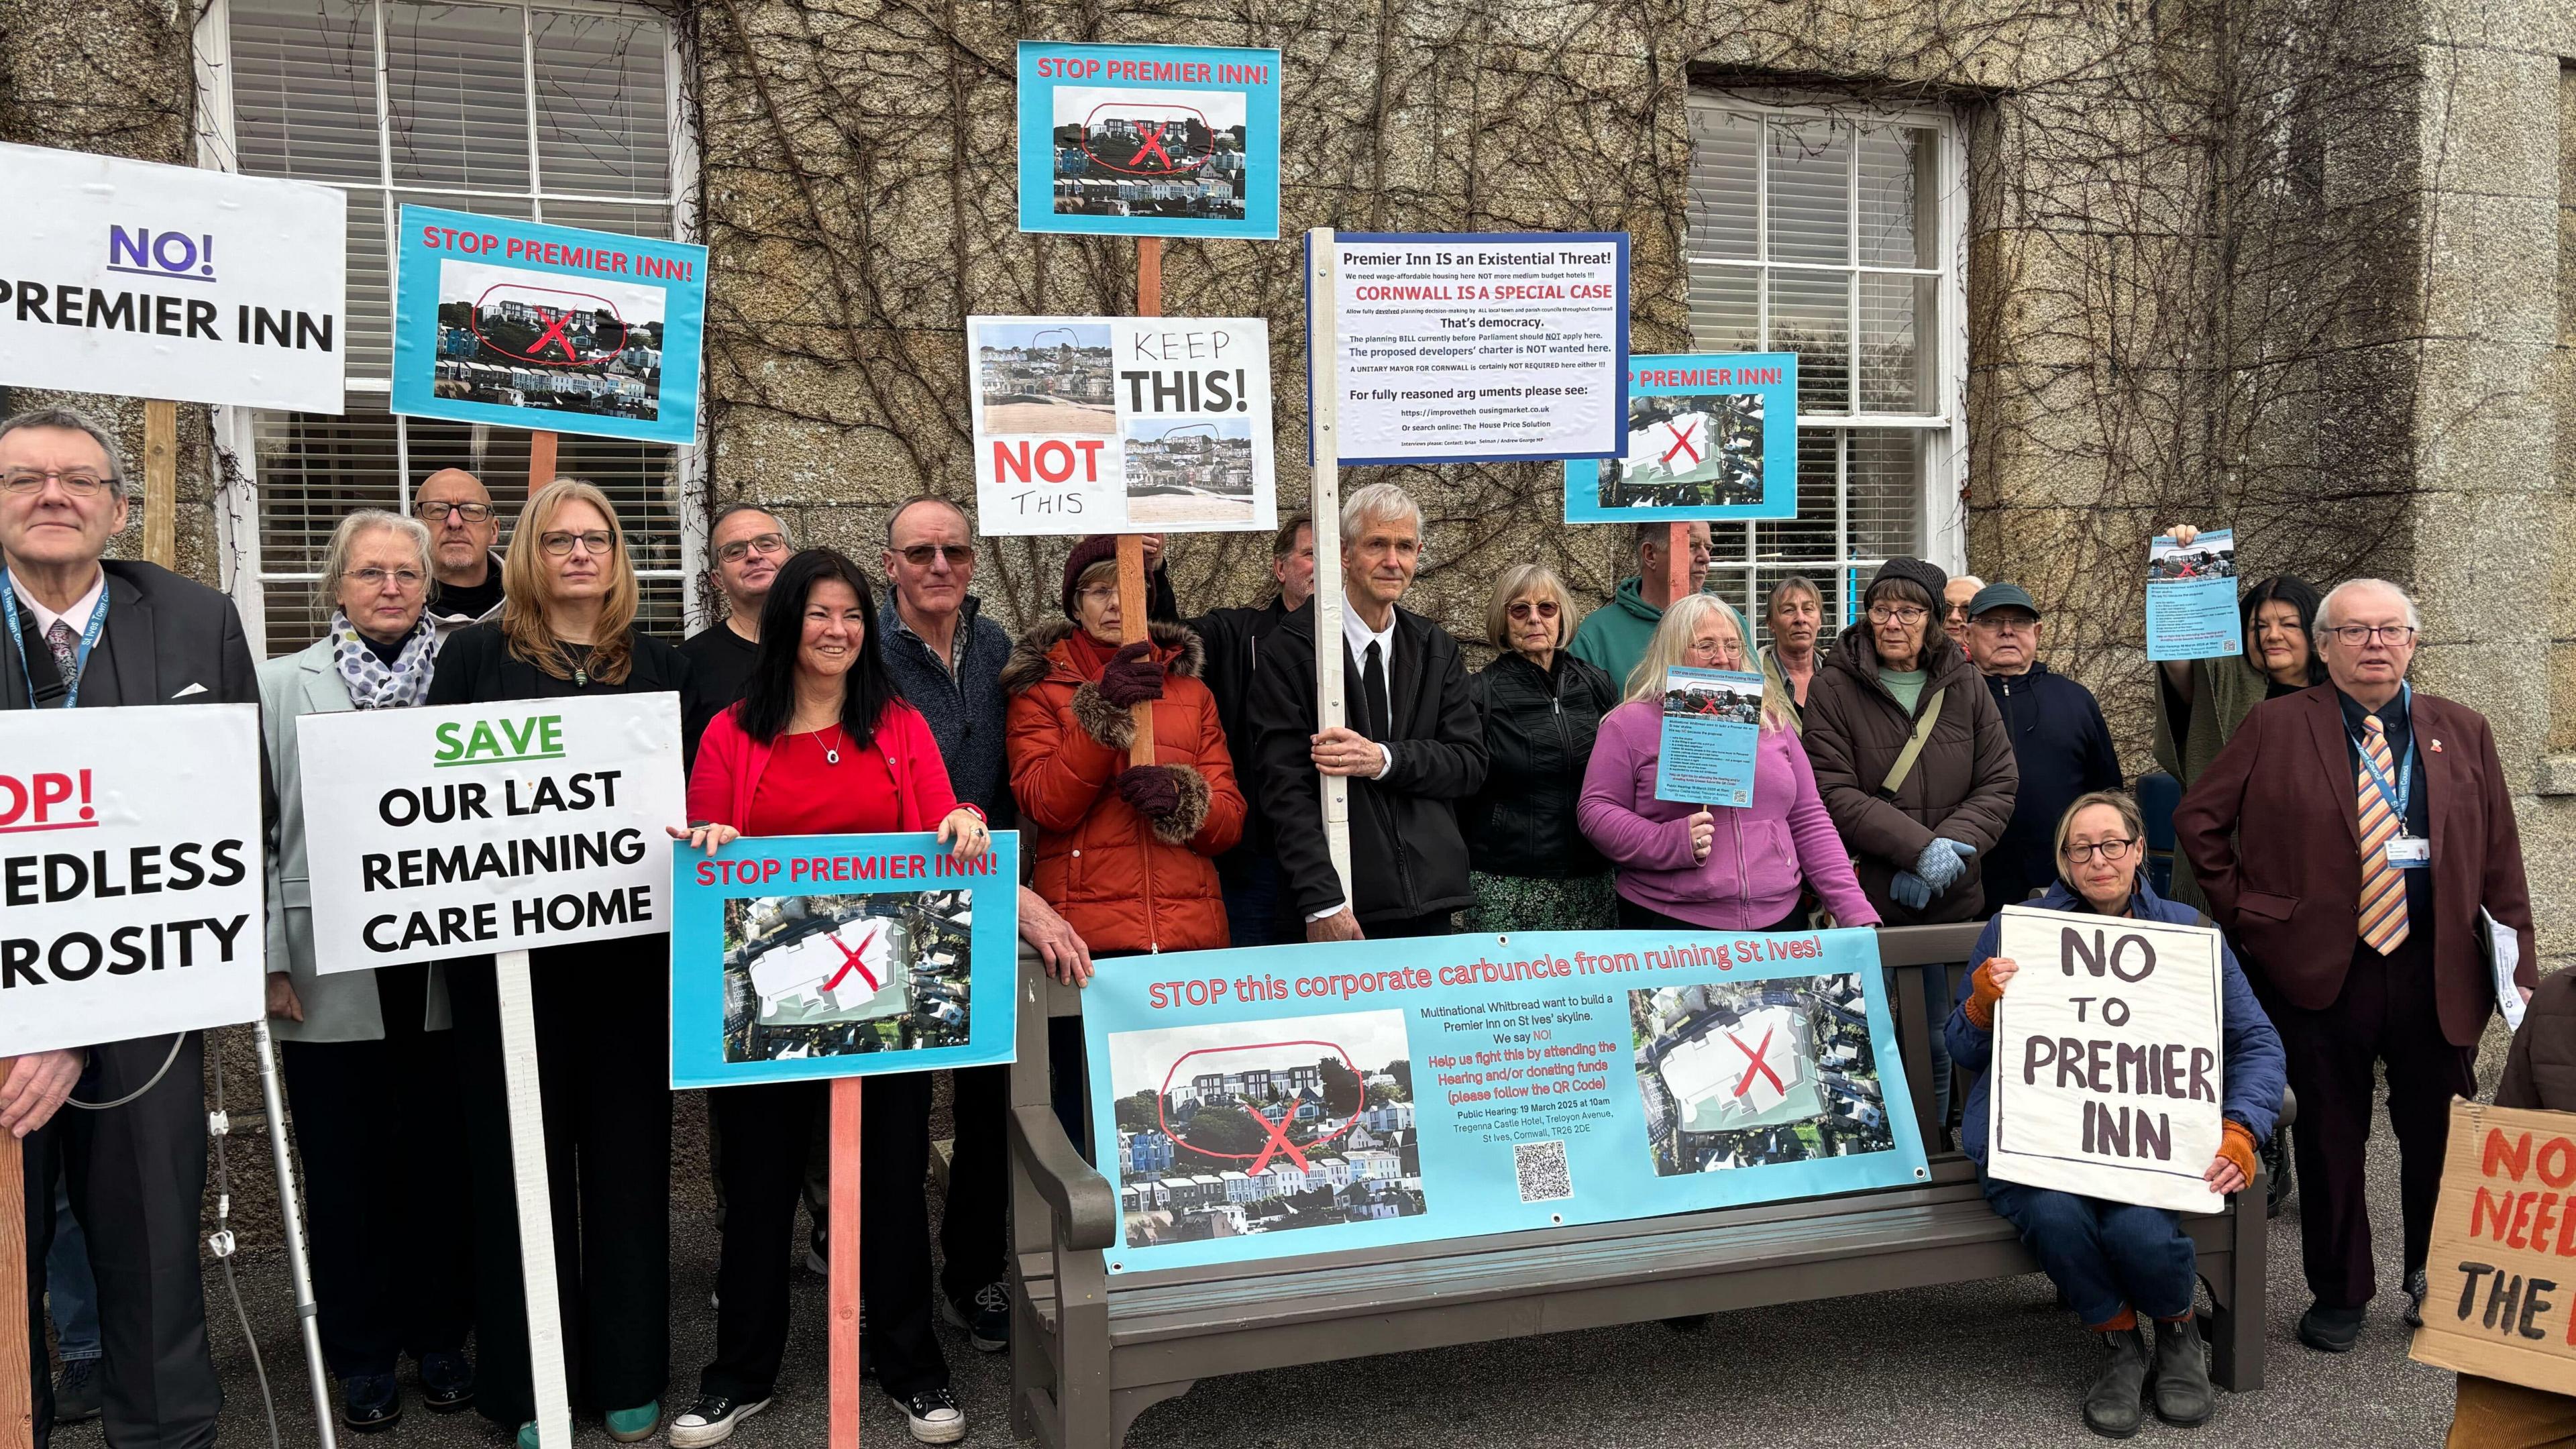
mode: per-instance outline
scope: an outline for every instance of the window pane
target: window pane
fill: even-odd
[[[401,508],[392,418],[380,412],[337,418],[303,414],[256,413],[255,447],[258,476],[258,520],[268,652],[273,655],[293,652],[320,637],[328,626],[329,608],[315,580],[331,533],[345,513],[359,507]]]
[[[1704,108],[1691,108],[1694,150],[1689,192],[1688,249],[1696,255],[1750,260],[1757,256],[1757,143],[1760,123],[1750,118]]]
[[[1874,565],[1885,558],[1920,553],[1924,538],[1920,450],[1928,434],[1912,429],[1854,429],[1851,434],[1848,484],[1851,556]]]
[[[669,239],[672,234],[673,209],[667,201],[656,204],[633,204],[552,199],[544,202],[544,216],[548,224],[601,230],[652,238]]]
[[[1774,120],[1769,126],[1769,208],[1770,260],[1806,263],[1849,264],[1851,129],[1825,120]]]
[[[659,22],[622,16],[542,12],[532,15],[540,179],[544,191],[666,198],[670,192],[665,60],[668,36]],[[669,209],[664,205],[662,226],[667,230]]]
[[[380,181],[373,25],[367,6],[349,0],[234,0],[230,38],[236,136],[241,169],[248,174],[330,181]]]
[[[1851,406],[1849,347],[1849,273],[1817,273],[1770,271],[1770,350],[1797,352],[1800,413],[1849,413]]]
[[[1763,273],[1760,269],[1701,264],[1690,268],[1690,313],[1694,345],[1703,351],[1748,352],[1760,350],[1758,290]]]
[[[393,179],[423,185],[523,191],[529,189],[528,105],[521,10],[488,7],[392,4],[385,13]]]
[[[1863,273],[1859,275],[1859,327],[1860,411],[1916,415],[1930,412],[1930,352],[1920,344],[1919,318],[1931,314],[1934,279],[1916,276]]]
[[[1755,559],[1767,562],[1793,562],[1827,566],[1843,557],[1836,528],[1837,449],[1843,433],[1837,429],[1809,427],[1799,429],[1797,456],[1797,517],[1789,520],[1760,521],[1754,525]]]
[[[1918,198],[1927,196],[1932,133],[1926,130],[1875,126],[1860,129],[1858,164],[1859,179],[1858,220],[1861,265],[1928,267],[1929,248],[1919,244]]]
[[[352,386],[371,380],[382,386],[390,380],[391,265],[388,253],[384,193],[380,190],[350,188],[347,193],[347,246],[346,276],[348,319],[347,378]]]

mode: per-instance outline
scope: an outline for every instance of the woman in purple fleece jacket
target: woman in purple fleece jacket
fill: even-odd
[[[1602,720],[1578,804],[1577,823],[1585,836],[1614,866],[1622,927],[1739,930],[1804,929],[1798,914],[1803,890],[1813,889],[1839,926],[1875,926],[1880,920],[1856,882],[1850,859],[1819,796],[1808,759],[1784,712],[1766,698],[1757,757],[1752,806],[1700,807],[1655,799],[1664,671],[1669,665],[1744,670],[1743,624],[1731,608],[1712,594],[1687,596],[1667,610],[1651,639],[1645,658],[1627,682],[1625,701]]]

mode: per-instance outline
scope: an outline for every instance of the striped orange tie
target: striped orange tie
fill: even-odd
[[[2403,823],[2375,781],[2394,779],[2393,764],[2382,721],[2374,714],[2365,717],[2361,748],[2365,758],[2357,777],[2358,805],[2362,846],[2360,907],[2357,933],[2377,953],[2387,955],[2408,938],[2409,929],[2404,872],[2389,862],[2386,845],[2400,834]]]

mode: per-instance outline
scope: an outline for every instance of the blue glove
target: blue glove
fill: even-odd
[[[1899,871],[1891,881],[1890,894],[1896,902],[1910,909],[1919,910],[1927,906],[1933,890],[1921,877],[1910,871]]]
[[[1945,892],[1963,876],[1965,858],[1976,854],[1976,848],[1947,838],[1936,838],[1925,847],[1913,869],[1933,893]]]

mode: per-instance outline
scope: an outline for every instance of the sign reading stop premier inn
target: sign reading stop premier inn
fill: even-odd
[[[663,693],[307,716],[299,728],[316,966],[323,973],[666,932],[670,929],[668,827],[685,820],[677,695]],[[662,990],[662,962],[649,963],[653,990]]]

